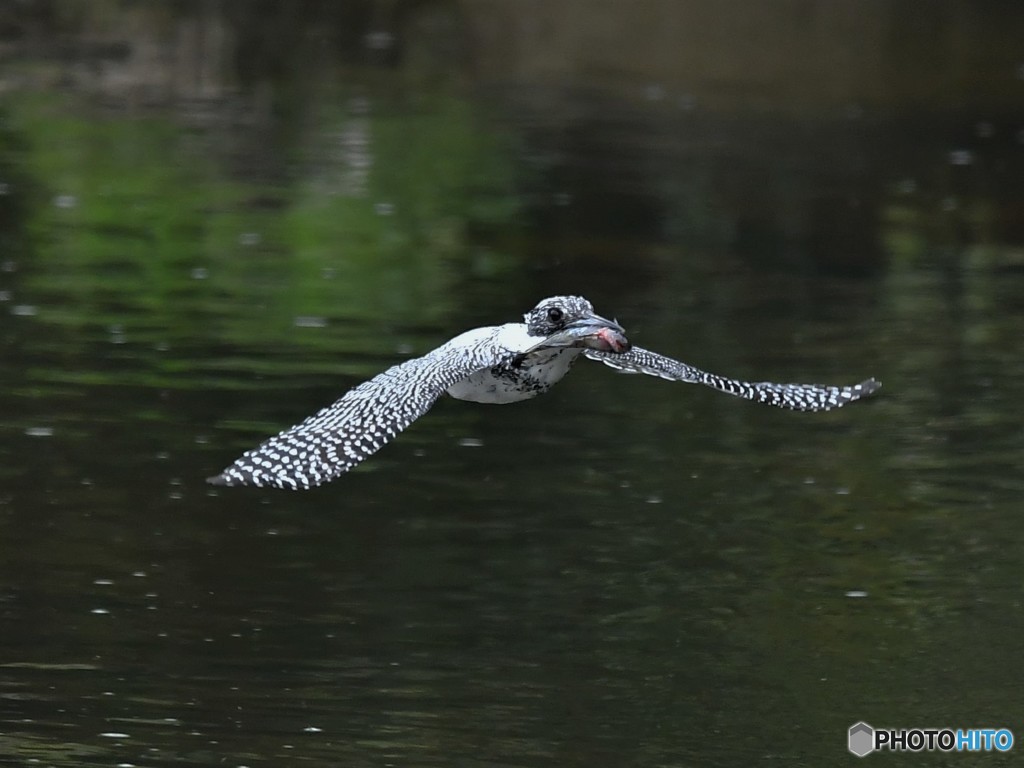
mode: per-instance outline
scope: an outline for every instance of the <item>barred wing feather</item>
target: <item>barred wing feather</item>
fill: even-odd
[[[800,411],[825,411],[840,407],[877,391],[881,387],[881,383],[872,378],[852,386],[829,386],[813,384],[783,384],[768,382],[745,382],[712,374],[668,357],[635,346],[625,354],[586,349],[584,355],[625,373],[642,373],[672,381],[698,383],[746,399],[782,408]]]
[[[373,454],[428,411],[446,389],[472,373],[499,364],[498,349],[481,344],[469,349],[447,344],[424,356],[401,363],[352,389],[334,403],[299,424],[284,431],[244,454],[220,474],[207,480],[213,485],[270,487],[298,490],[321,485],[348,471]]]

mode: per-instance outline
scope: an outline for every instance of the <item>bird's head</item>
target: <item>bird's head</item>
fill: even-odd
[[[557,296],[544,299],[524,316],[528,334],[544,338],[543,347],[587,347],[605,351],[624,352],[630,350],[630,343],[626,337],[624,329],[616,322],[597,315],[589,301],[582,297],[574,296]]]

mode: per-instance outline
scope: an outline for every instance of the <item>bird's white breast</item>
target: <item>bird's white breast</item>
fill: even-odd
[[[506,371],[504,375],[496,375],[493,367],[475,372],[446,390],[449,395],[458,399],[491,404],[503,404],[529,399],[543,392],[566,374],[580,350],[571,348],[543,350],[530,354],[521,368],[522,375],[517,378],[514,371]],[[471,330],[453,339],[449,344],[491,344],[496,350],[495,358],[506,355],[509,361],[516,355],[524,353],[538,344],[541,339],[528,334],[525,324],[511,323],[500,326]]]

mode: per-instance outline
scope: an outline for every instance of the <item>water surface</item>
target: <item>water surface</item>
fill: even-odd
[[[314,79],[277,82],[259,70],[204,99],[128,102],[69,65],[25,55],[3,108],[0,285],[0,765],[276,765],[828,765],[846,763],[846,728],[860,719],[879,726],[1019,727],[1022,529],[1024,274],[1013,212],[1023,151],[1012,120],[980,116],[723,114],[690,102],[569,88],[550,111],[552,89],[409,80],[409,70],[343,61]],[[545,398],[499,408],[447,400],[354,473],[308,494],[210,488],[204,482],[249,446],[320,408],[357,383],[470,327],[515,320],[542,296],[579,292],[626,326],[633,342],[736,378],[852,383],[873,375],[885,382],[879,397],[828,415],[766,409],[697,387],[622,375],[585,360]]]

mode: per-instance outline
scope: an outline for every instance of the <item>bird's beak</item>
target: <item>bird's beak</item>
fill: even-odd
[[[628,351],[631,346],[623,328],[616,322],[593,313],[570,324],[564,329],[548,337],[539,345],[547,348],[556,347],[578,347],[619,353]]]
[[[616,321],[612,321],[595,314],[591,314],[570,324],[566,329],[580,329],[593,331],[602,328],[607,328],[625,337],[625,331]]]

